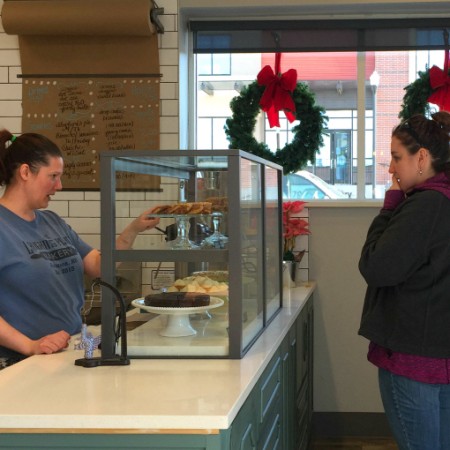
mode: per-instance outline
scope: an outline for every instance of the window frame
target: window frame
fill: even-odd
[[[378,199],[370,199],[365,197],[365,167],[366,119],[366,94],[364,73],[365,69],[365,52],[371,50],[390,50],[397,49],[401,50],[446,49],[443,41],[432,46],[413,45],[408,48],[392,46],[388,48],[382,45],[378,46],[368,46],[364,39],[361,27],[366,25],[371,31],[380,27],[390,26],[397,29],[407,26],[420,25],[420,29],[442,27],[444,23],[448,27],[449,21],[446,17],[427,20],[427,26],[423,27],[423,19],[408,19],[402,20],[396,19],[368,20],[356,20],[296,21],[246,21],[244,27],[240,21],[201,21],[203,29],[213,30],[219,27],[222,33],[224,24],[231,29],[254,29],[256,25],[270,29],[275,23],[283,29],[289,29],[293,22],[304,24],[306,29],[313,29],[319,25],[336,26],[340,29],[347,26],[351,26],[358,36],[357,69],[357,103],[356,107],[357,115],[357,129],[362,131],[358,131],[356,140],[357,154],[357,177],[357,199],[342,200],[344,202],[372,203],[382,201]],[[192,21],[189,29],[194,33],[193,38],[195,49],[195,34],[198,22]],[[275,47],[265,51],[275,53],[279,48],[275,38],[274,40]],[[230,53],[230,48],[216,51],[218,52]],[[322,49],[313,48],[308,51],[321,51]],[[202,54],[205,51],[197,51]],[[356,50],[352,47],[351,52]]]

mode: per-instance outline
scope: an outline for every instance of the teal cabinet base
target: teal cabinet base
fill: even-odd
[[[0,448],[7,450],[85,450],[101,449],[108,450],[133,450],[137,449],[172,450],[178,449],[189,450],[226,450],[231,447],[227,444],[229,440],[227,436],[229,434],[226,429],[223,433],[212,435],[180,435],[144,434],[24,434],[0,434]]]

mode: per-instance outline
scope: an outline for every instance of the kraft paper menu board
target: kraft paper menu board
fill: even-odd
[[[150,0],[11,0],[3,2],[2,21],[7,34],[18,34],[23,78],[23,109],[22,132],[41,132],[56,142],[64,153],[66,175],[63,181],[65,189],[99,189],[99,154],[106,150],[125,150],[129,149],[150,150],[159,149],[159,112],[160,84],[158,38],[149,16],[154,3]],[[159,189],[159,176],[134,175],[133,188]],[[124,174],[123,179],[130,179]]]

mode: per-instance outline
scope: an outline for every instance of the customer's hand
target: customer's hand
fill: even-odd
[[[401,190],[400,182],[401,182],[400,178],[397,177],[399,176],[394,173],[392,176],[392,183],[389,189],[390,190]]]

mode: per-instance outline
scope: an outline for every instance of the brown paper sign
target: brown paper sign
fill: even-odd
[[[7,33],[19,35],[23,83],[23,108],[22,131],[42,133],[55,141],[64,153],[65,166],[64,189],[99,189],[99,155],[106,150],[159,150],[159,110],[160,86],[158,39],[149,17],[154,3],[150,0],[40,0],[8,0],[2,8],[2,22]],[[159,177],[121,173],[120,179],[135,188],[159,189]]]
[[[41,133],[52,139],[60,148],[64,154],[65,166],[63,185],[65,189],[95,189],[99,187],[99,154],[105,150],[138,150],[157,149],[159,145],[159,77],[122,78],[58,78],[52,79],[24,78],[23,83],[23,98],[26,99],[27,107],[23,117],[23,131]],[[159,177],[128,175],[122,174],[119,179],[126,180],[135,188],[159,189]]]

